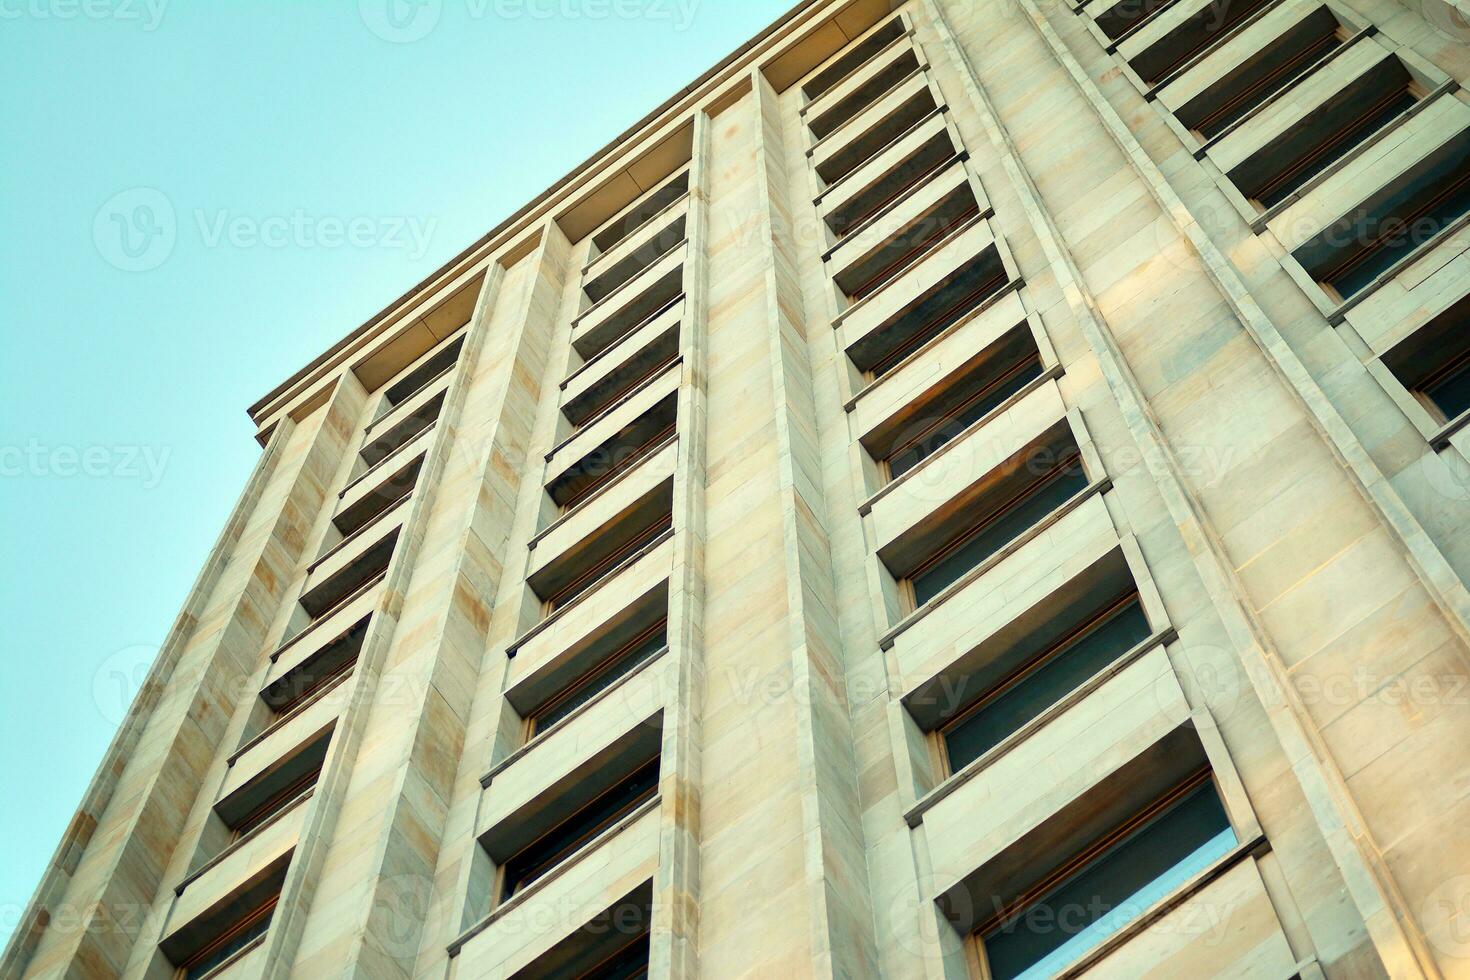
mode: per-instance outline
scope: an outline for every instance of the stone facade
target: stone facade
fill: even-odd
[[[1460,0],[833,0],[812,0],[782,20],[254,407],[262,458],[0,962],[0,977],[495,978],[626,976],[1010,977],[1023,973],[1026,937],[1077,936],[1034,976],[1470,977],[1470,105],[1470,9]],[[1219,815],[1214,835],[1159,876],[1138,862],[1190,805]],[[1059,897],[1111,866],[1153,884],[1094,895],[1117,909],[1070,907]]]

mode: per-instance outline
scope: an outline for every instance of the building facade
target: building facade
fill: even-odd
[[[0,963],[3,977],[147,978],[922,977],[1470,977],[1470,208],[1470,7],[1462,0],[814,0],[801,6],[251,408],[264,454]]]

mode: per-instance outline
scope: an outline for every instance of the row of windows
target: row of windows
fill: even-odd
[[[216,804],[196,851],[196,867],[178,888],[181,894],[233,852],[306,800],[319,780],[335,732],[335,703],[327,726],[294,738],[288,730],[350,677],[368,633],[374,590],[386,571],[398,537],[397,530],[378,531],[412,494],[424,465],[427,436],[443,408],[450,373],[462,354],[464,334],[462,330],[423,354],[382,388],[374,402],[360,444],[300,596],[285,639],[270,656],[270,675],[248,720],[245,743],[228,759],[230,769],[247,766],[258,773],[228,791]],[[289,864],[289,853],[278,865],[166,940],[163,952],[186,980],[211,976],[258,945],[266,936]],[[272,741],[279,732],[294,742],[281,749]],[[276,753],[269,761],[255,758],[262,751]]]
[[[1019,893],[972,896],[978,906],[997,910],[982,921],[964,923],[991,978],[1052,977],[1180,885],[1227,855],[1238,843],[1208,769],[1200,769],[1154,798],[1139,800],[1140,808]],[[1048,619],[1009,649],[989,657],[981,668],[944,679],[942,709],[928,714],[921,722],[936,751],[941,777],[946,780],[994,752],[1080,689],[1157,640],[1136,586],[1129,580]],[[949,600],[965,580],[1081,498],[1093,486],[1075,435],[1065,420],[1006,460],[972,488],[963,489],[878,556],[903,589],[911,612]],[[861,444],[877,465],[881,484],[897,482],[1037,385],[1048,374],[1032,326],[1024,320],[963,360],[862,436]],[[973,253],[947,256],[943,271],[913,297],[847,346],[847,355],[873,387],[976,317],[1014,284],[997,243]],[[873,301],[952,232],[981,215],[980,203],[966,185],[966,205],[934,210],[956,216],[954,223],[916,221],[868,252],[875,257],[840,267],[833,278],[847,302]],[[839,244],[882,210],[918,193],[953,160],[937,152],[898,174],[855,220],[833,227]],[[814,75],[805,94],[816,99],[900,37],[896,18]],[[1200,53],[1210,40],[1196,31],[1149,71],[1165,75]],[[858,172],[863,159],[855,154],[819,180]],[[907,95],[898,104],[917,117],[930,105],[926,97]],[[1110,28],[1118,37],[1127,32],[1124,4],[1118,4]],[[870,154],[891,144],[843,133]],[[1228,16],[1236,24],[1262,6],[1245,4]],[[1164,6],[1145,2],[1131,5],[1140,19]],[[1242,110],[1237,106],[1216,108],[1217,118]],[[831,131],[812,127],[814,136],[831,141]],[[1262,76],[1257,90],[1277,82]],[[816,117],[832,110],[818,103]],[[1180,35],[1200,26],[1191,20]]]

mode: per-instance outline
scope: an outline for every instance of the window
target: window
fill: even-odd
[[[390,532],[364,549],[360,555],[301,595],[300,604],[313,621],[322,617],[343,601],[385,573],[390,562],[401,528],[395,528]]]
[[[978,371],[954,385],[931,419],[919,422],[891,449],[885,460],[891,478],[897,478],[932,455],[1042,374],[1041,360],[1033,345],[1031,354],[1016,362],[988,371]]]
[[[1109,40],[1115,41],[1141,24],[1153,14],[1173,2],[1173,0],[1120,0],[1095,17],[1094,21],[1098,27]]]
[[[941,729],[940,734],[949,773],[956,772],[997,745],[1150,635],[1150,627],[1136,594],[1120,599],[1064,636],[1062,640],[1020,666],[969,705]]]
[[[1039,453],[1034,462],[1030,452],[1020,466],[1021,471],[1040,470],[1033,475],[1027,471],[1019,474],[1020,487],[1001,502],[982,512],[979,522],[962,531],[908,576],[913,592],[914,606],[922,606],[1085,489],[1088,481],[1080,462],[1080,454],[1074,450],[1042,469]]]
[[[1470,295],[1439,315],[1383,356],[1384,364],[1400,383],[1423,404],[1437,421],[1448,422],[1470,411]]]
[[[1000,291],[1010,280],[997,248],[992,242],[979,254],[936,282],[877,328],[870,331],[849,346],[848,355],[857,369],[875,379],[882,377],[930,340],[963,320]]]
[[[656,756],[626,778],[591,801],[503,863],[500,894],[503,901],[518,893],[585,846],[593,839],[656,794],[659,774],[659,760]]]
[[[938,110],[932,91],[920,78],[917,89],[891,109],[885,109],[866,132],[852,138],[814,167],[824,186],[829,186],[843,179],[905,134],[916,127]]]
[[[671,366],[679,356],[680,322],[675,317],[671,325],[630,353],[625,351],[615,354],[623,359],[601,377],[563,403],[562,413],[577,431],[619,402],[642,384]],[[677,299],[659,312],[658,317],[672,311],[682,303],[682,299]],[[584,365],[577,373],[587,369],[589,365]],[[615,356],[611,350],[605,356]]]
[[[676,433],[677,393],[670,393],[637,418],[633,420],[552,479],[546,488],[552,499],[563,512],[571,510],[617,476],[633,467]]]
[[[902,82],[905,78],[921,69],[917,55],[913,48],[906,46],[905,50],[896,56],[848,95],[813,118],[809,118],[809,127],[818,140],[828,136]]]
[[[233,835],[233,840],[239,840],[268,823],[316,783],[324,765],[334,729],[330,727],[322,731],[215,804],[216,814]]]
[[[1465,130],[1445,143],[1369,199],[1297,249],[1294,256],[1313,279],[1325,286],[1334,297],[1344,301],[1363,291],[1387,271],[1470,212],[1470,130]]]
[[[635,232],[650,220],[686,195],[689,187],[689,172],[686,168],[644,199],[636,203],[595,235],[593,245],[598,254],[604,253]]]
[[[1062,868],[1003,910],[998,921],[980,929],[981,944],[992,980],[1025,980],[1052,976],[1125,926],[1180,885],[1230,851],[1238,843],[1208,770],[1200,772]]]
[[[561,585],[544,598],[547,612],[553,611],[567,604],[617,569],[625,562],[672,527],[672,511],[664,508],[633,533],[618,536],[621,540],[604,554],[583,556],[589,561],[573,574],[569,581]],[[533,589],[537,583],[532,581]]]
[[[980,205],[968,182],[963,182],[938,199],[905,217],[900,225],[891,217],[881,219],[856,232],[851,240],[859,247],[885,236],[864,254],[837,271],[833,279],[848,298],[855,302],[879,291],[949,237],[969,224],[980,215]],[[913,193],[923,195],[930,185],[926,185]],[[891,214],[900,215],[904,205],[899,205]]]
[[[584,292],[592,303],[600,302],[632,279],[685,240],[686,216],[680,217],[625,256],[584,283]]]
[[[437,420],[443,405],[446,392],[442,391],[394,422],[381,432],[369,432],[360,453],[361,462],[369,469],[381,463],[426,430]]]
[[[1397,59],[1387,59],[1352,82],[1322,106],[1233,169],[1229,176],[1243,194],[1266,210],[1291,197],[1299,188],[1337,162],[1403,113],[1422,97],[1422,91]]]
[[[840,82],[904,34],[904,26],[901,19],[895,17],[849,48],[827,66],[813,75],[802,88],[808,100],[817,98]]]
[[[463,346],[465,335],[461,334],[437,350],[429,352],[416,364],[384,390],[383,399],[377,418],[381,418],[395,407],[404,402],[452,369]]]
[[[1235,28],[1268,6],[1273,0],[1210,0],[1201,9],[1129,61],[1144,84],[1155,86],[1167,79],[1176,71],[1203,54]]]
[[[933,114],[897,139],[892,147],[895,157],[880,174],[873,175],[860,168],[848,173],[842,180],[827,187],[818,199],[824,210],[826,224],[839,239],[843,239],[875,219],[898,201],[910,190],[944,169],[959,155],[943,114]],[[835,206],[829,203],[847,193],[851,188],[857,188]]]
[[[604,961],[586,972],[577,974],[576,980],[632,980],[648,976],[650,945],[650,935],[645,932]]]
[[[510,976],[509,980],[625,980],[647,976],[649,962],[653,880],[647,879],[617,901]]]
[[[542,705],[528,718],[527,737],[531,737],[550,728],[666,648],[667,644],[666,622],[659,622],[646,630],[574,681],[564,690]]]
[[[247,912],[214,941],[189,959],[180,968],[179,973],[183,980],[198,980],[207,976],[267,933],[279,896],[278,891]]]
[[[1343,46],[1349,34],[1327,7],[1321,7],[1275,38],[1233,71],[1181,107],[1175,114],[1182,124],[1207,139],[1218,135],[1305,74],[1325,56]]]

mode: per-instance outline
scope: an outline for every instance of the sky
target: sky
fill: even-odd
[[[313,2],[142,0],[0,0],[0,392],[0,787],[0,943],[13,929],[258,456],[246,407],[460,251],[783,13],[794,0],[324,0]]]

